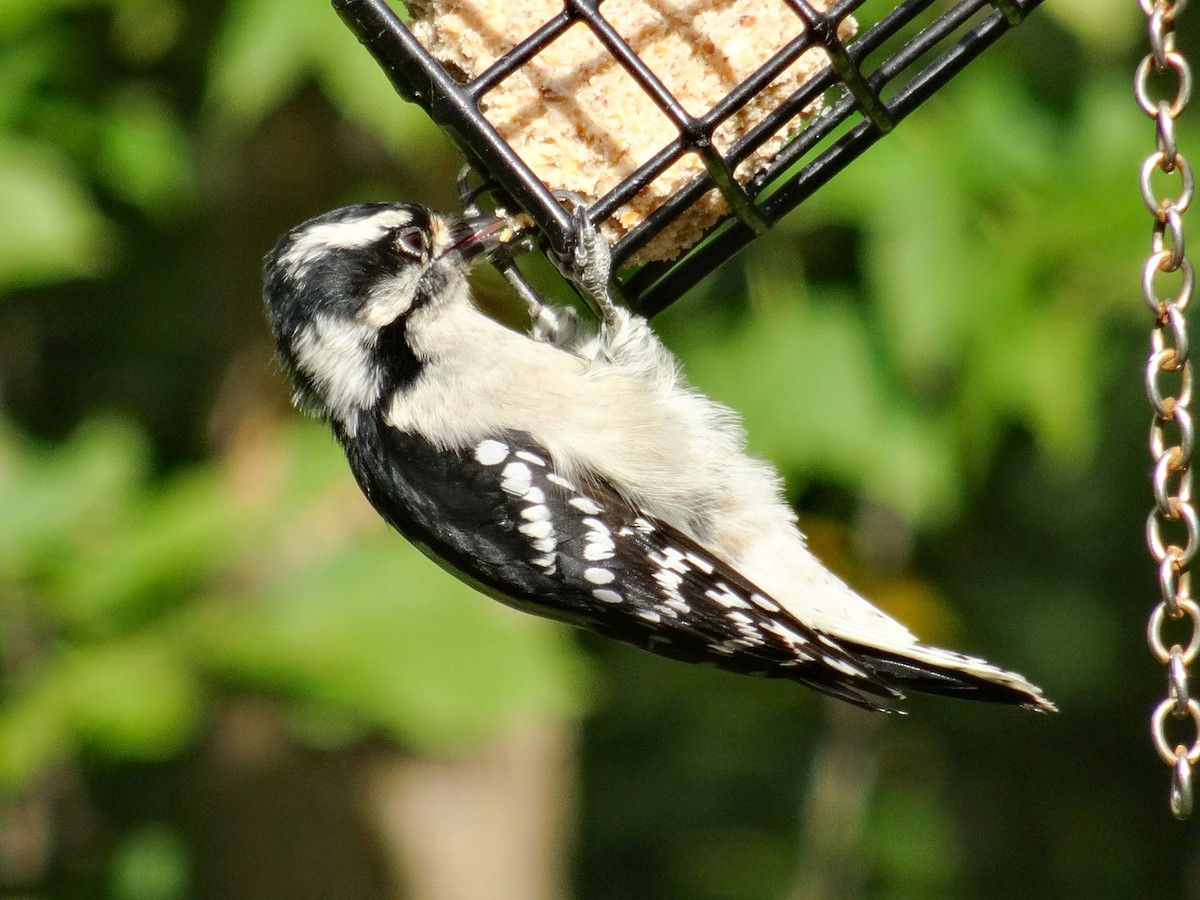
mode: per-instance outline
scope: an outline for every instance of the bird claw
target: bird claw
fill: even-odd
[[[575,243],[571,262],[574,273],[574,281],[585,293],[599,314],[605,326],[613,327],[618,319],[618,312],[610,290],[610,283],[612,264],[610,245],[599,228],[590,220],[586,200],[577,193],[562,190],[553,192],[555,197],[568,206],[575,234]]]
[[[613,299],[610,286],[612,262],[610,245],[598,227],[591,222],[586,199],[577,193],[558,189],[553,194],[569,212],[575,239],[572,254],[567,262],[571,270],[571,279],[583,293],[601,319],[604,331],[615,330],[620,322],[620,311]],[[580,332],[580,322],[572,310],[554,306],[543,301],[514,264],[506,260],[497,266],[525,303],[531,320],[531,334],[535,339],[566,346],[577,342]],[[480,215],[480,209],[476,201],[489,188],[487,184],[473,188],[470,184],[471,168],[465,165],[457,178],[457,186],[464,212],[471,216]]]

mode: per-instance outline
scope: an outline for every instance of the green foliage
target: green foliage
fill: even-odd
[[[897,388],[890,371],[876,359],[859,317],[845,303],[796,302],[797,281],[785,278],[777,267],[751,282],[752,297],[760,298],[755,325],[733,332],[694,326],[701,336],[685,357],[688,373],[696,383],[744,414],[753,452],[785,463],[788,471],[804,473],[810,479],[831,480],[863,491],[908,517],[941,520],[953,506],[962,489],[955,479],[952,434],[948,421],[926,415]],[[781,395],[806,397],[803,415],[793,406],[776,402]]]
[[[145,447],[128,425],[95,424],[53,451],[6,434],[0,444],[0,505],[14,513],[4,521],[0,583],[13,679],[0,708],[0,787],[12,791],[83,748],[112,759],[164,759],[176,754],[193,733],[216,685],[271,692],[302,710],[320,707],[363,730],[379,729],[428,752],[448,752],[479,740],[520,716],[574,712],[577,667],[558,630],[495,607],[446,575],[370,518],[366,535],[322,531],[323,508],[338,498],[358,506],[334,443],[317,426],[301,426],[277,452],[286,469],[276,489],[284,502],[248,502],[213,465],[182,471],[164,482],[145,481]],[[44,645],[24,665],[16,652],[30,641]]]
[[[955,897],[954,885],[960,876],[962,850],[949,824],[949,817],[927,788],[909,783],[901,783],[894,787],[883,787],[871,807],[872,821],[867,824],[867,851],[874,856],[873,867],[881,883],[880,895],[896,900],[931,900],[936,897]]]
[[[167,220],[195,202],[196,178],[190,155],[190,142],[179,121],[158,97],[135,87],[114,96],[107,108],[101,111],[102,129],[99,139],[97,169],[99,179],[114,195],[143,211],[152,219]]]
[[[100,274],[110,261],[111,230],[79,183],[71,166],[53,149],[0,139],[0,212],[0,236],[0,286],[10,288]]]
[[[429,150],[431,144],[445,143],[424,112],[414,105],[397,102],[395,92],[373,60],[346,29],[334,26],[327,3],[316,0],[245,0],[230,7],[212,57],[212,76],[208,84],[205,105],[214,127],[223,132],[245,133],[288,99],[311,77],[317,82],[344,116],[359,123],[398,155],[416,157]]]
[[[135,831],[124,839],[114,855],[109,876],[109,895],[115,900],[183,900],[188,894],[187,849],[179,837],[162,824],[150,824]]]
[[[1078,466],[1093,452],[1099,426],[1099,388],[1111,368],[1100,349],[1113,320],[1141,314],[1118,286],[1139,263],[1138,197],[1127,189],[1128,176],[1113,160],[1134,158],[1136,134],[1121,109],[1128,99],[1108,85],[1085,94],[1071,122],[1038,112],[986,68],[890,137],[887,154],[868,155],[830,185],[795,217],[748,252],[746,287],[755,317],[732,328],[677,309],[666,314],[693,380],[745,415],[753,449],[811,480],[833,480],[925,527],[957,515],[972,486],[991,469],[1012,426],[1026,428],[1050,459],[1067,468]],[[861,252],[870,301],[858,302],[842,283],[808,283],[799,262],[808,222],[842,222],[861,239],[860,249],[844,247],[846,266]],[[1077,261],[1080,244],[1097,251],[1085,267]],[[781,396],[802,398],[802,407],[778,401]]]
[[[486,605],[485,599],[462,588],[393,535],[384,533],[357,544],[345,553],[287,573],[254,603],[216,612],[211,627],[204,629],[211,659],[224,675],[298,699],[304,707],[319,705],[341,710],[356,721],[381,726],[402,742],[430,753],[446,753],[476,740],[516,719],[540,712],[571,713],[574,707],[570,689],[574,668],[557,632]]]

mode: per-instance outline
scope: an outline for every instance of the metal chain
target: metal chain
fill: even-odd
[[[1150,615],[1146,636],[1152,653],[1167,669],[1167,694],[1151,715],[1151,735],[1158,754],[1171,769],[1170,810],[1180,820],[1188,818],[1193,811],[1193,774],[1200,757],[1200,702],[1189,694],[1189,670],[1200,651],[1200,606],[1191,596],[1191,566],[1200,548],[1200,520],[1193,500],[1191,462],[1196,441],[1190,404],[1194,390],[1185,313],[1194,291],[1195,273],[1185,250],[1183,216],[1195,194],[1192,167],[1177,149],[1174,124],[1191,99],[1191,68],[1175,47],[1175,23],[1188,0],[1138,0],[1148,22],[1150,50],[1137,67],[1133,84],[1138,105],[1156,124],[1156,151],[1145,160],[1140,172],[1141,195],[1154,218],[1150,252],[1141,274],[1144,300],[1154,317],[1150,335],[1151,348],[1145,371],[1146,390],[1153,412],[1149,443],[1153,464],[1154,505],[1146,524],[1147,544],[1157,565],[1161,600]],[[1175,195],[1157,196],[1152,183],[1156,171],[1178,183]],[[1150,82],[1152,78],[1174,82],[1174,96],[1155,100]],[[1174,296],[1160,297],[1155,283],[1160,274],[1176,284]],[[1177,732],[1176,738],[1168,737],[1168,729]]]

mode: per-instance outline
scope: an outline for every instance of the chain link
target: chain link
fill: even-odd
[[[1154,220],[1149,254],[1142,271],[1142,295],[1153,317],[1145,376],[1146,393],[1154,413],[1148,442],[1153,463],[1154,505],[1146,522],[1147,547],[1157,564],[1161,599],[1150,615],[1146,634],[1151,652],[1167,670],[1167,694],[1151,715],[1151,733],[1155,750],[1172,771],[1169,804],[1173,815],[1186,820],[1193,811],[1193,777],[1200,758],[1200,702],[1191,696],[1188,671],[1200,654],[1200,607],[1190,594],[1191,567],[1200,548],[1200,520],[1193,499],[1191,462],[1196,443],[1191,407],[1193,384],[1186,314],[1195,286],[1195,273],[1186,252],[1183,216],[1195,197],[1194,171],[1177,147],[1175,122],[1190,100],[1192,77],[1190,66],[1175,46],[1175,23],[1188,0],[1137,0],[1147,20],[1150,51],[1135,68],[1134,91],[1138,106],[1156,123],[1155,150],[1142,164],[1139,182],[1143,199]],[[1152,79],[1174,83],[1174,96],[1154,97]],[[1155,191],[1155,173],[1174,178],[1174,194]],[[1179,282],[1174,296],[1160,297],[1156,283],[1161,279]]]

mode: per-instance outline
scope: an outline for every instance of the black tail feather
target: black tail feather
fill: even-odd
[[[1018,676],[1005,673],[1006,678],[1001,679],[953,667],[935,665],[872,647],[843,641],[843,646],[884,682],[902,691],[914,691],[933,695],[986,702],[1014,705],[1041,712],[1057,711],[1055,705],[1043,696],[1038,688],[1030,685]]]

